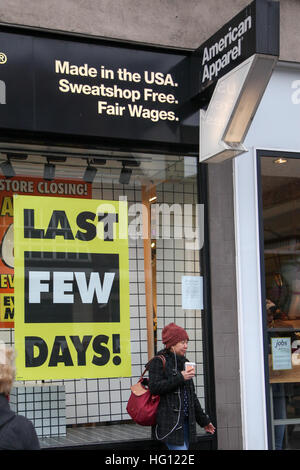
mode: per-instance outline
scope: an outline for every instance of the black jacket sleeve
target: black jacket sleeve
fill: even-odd
[[[25,449],[34,450],[39,450],[40,446],[38,438],[34,427],[31,421],[27,419],[26,426],[26,432],[24,438],[24,447]]]
[[[8,422],[1,430],[0,443],[0,450],[39,450],[40,446],[38,438],[32,422],[23,415],[16,415],[13,419]]]
[[[202,427],[204,427],[208,425],[211,421],[209,417],[203,410],[200,403],[198,398],[196,395],[195,391],[193,392],[194,400],[195,414],[196,422]]]
[[[21,449],[28,450],[39,450],[40,448],[39,441],[34,427],[31,421],[24,416],[20,415],[17,415],[15,420],[11,424],[13,432],[18,442]]]
[[[180,385],[184,383],[183,375],[179,371],[171,373],[166,373],[166,369],[165,371],[162,360],[158,357],[155,357],[150,363],[148,368],[149,370],[149,388],[151,393],[155,395],[162,395],[173,391],[177,389]]]

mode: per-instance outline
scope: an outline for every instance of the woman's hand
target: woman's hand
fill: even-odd
[[[208,425],[204,427],[204,430],[209,433],[212,434],[216,433],[215,432],[215,428],[213,424],[211,423],[208,424]]]
[[[186,370],[182,371],[181,372],[184,378],[184,380],[188,380],[192,379],[195,375],[195,368],[192,368],[187,371]]]

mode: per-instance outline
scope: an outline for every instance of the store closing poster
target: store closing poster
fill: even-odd
[[[7,179],[3,176],[0,176],[0,273],[0,328],[14,328],[14,230],[13,207],[13,195],[18,194],[42,196],[63,197],[74,197],[91,198],[91,184],[76,180],[71,180],[57,179],[54,181],[48,181],[42,178],[19,176]]]
[[[40,380],[131,376],[129,298],[129,276],[127,202],[121,201],[105,201],[14,195],[15,239],[15,346],[17,354],[17,380]]]

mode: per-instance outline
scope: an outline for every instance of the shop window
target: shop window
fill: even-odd
[[[268,343],[268,351],[270,394],[270,409],[273,449],[300,449],[300,443],[300,296],[300,159],[283,155],[275,156],[261,157],[262,214],[263,218],[264,242],[265,289],[266,297],[266,323]]]
[[[197,364],[196,392],[204,407],[204,372],[202,340],[202,305],[196,303],[183,309],[182,282],[184,276],[201,277],[201,269],[199,256],[203,241],[199,229],[197,181],[197,158],[173,155],[127,154],[120,152],[98,152],[93,155],[82,149],[46,148],[31,147],[13,154],[3,149],[0,162],[5,163],[0,179],[1,187],[1,214],[0,225],[2,241],[1,284],[0,341],[14,345],[14,333],[13,276],[14,272],[13,239],[8,230],[14,222],[10,196],[17,193],[30,194],[36,197],[47,196],[61,197],[61,203],[63,208],[63,197],[84,198],[113,201],[128,200],[129,284],[130,306],[130,333],[132,372],[131,377],[48,380],[42,383],[63,386],[65,391],[67,427],[77,425],[128,423],[129,417],[125,409],[130,392],[130,385],[136,382],[149,358],[162,348],[161,332],[164,325],[174,321],[186,329],[190,338],[188,358]],[[53,263],[75,260],[82,263],[83,269],[90,255],[74,253],[43,253],[38,260],[29,246],[27,256],[29,263],[41,263],[45,257]],[[68,226],[57,221],[56,226],[68,231]],[[33,387],[42,385],[41,379],[29,383]],[[14,171],[5,175],[7,161]],[[33,190],[33,181],[38,181],[39,185]],[[48,435],[53,435],[51,428],[47,427]],[[44,428],[43,423],[39,421],[40,429]],[[130,434],[118,439],[130,438]]]

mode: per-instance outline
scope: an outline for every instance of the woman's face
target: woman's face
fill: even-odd
[[[188,341],[186,340],[179,342],[171,348],[175,354],[179,355],[180,356],[184,356],[186,353],[188,346]]]

